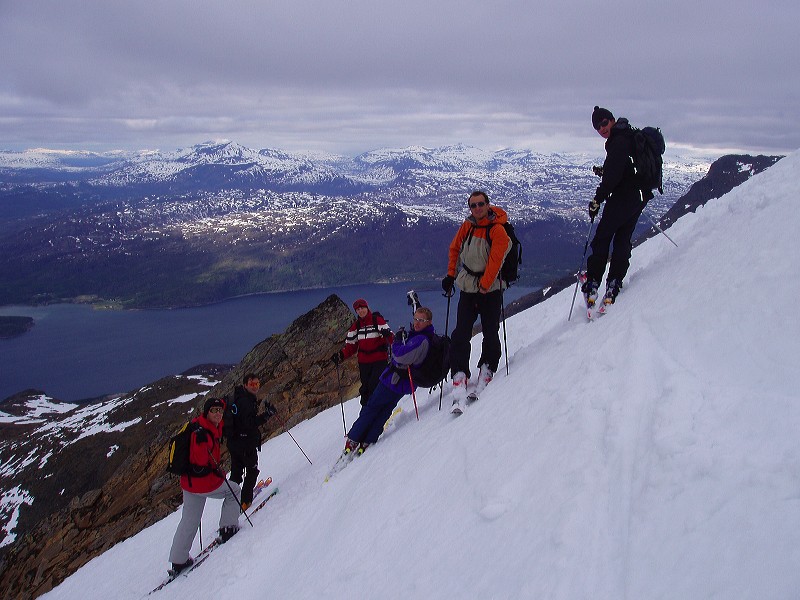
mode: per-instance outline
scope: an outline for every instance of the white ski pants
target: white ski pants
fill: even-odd
[[[238,518],[241,511],[234,494],[239,498],[240,488],[236,482],[228,481],[234,493],[229,488],[225,481],[215,490],[205,493],[194,493],[183,490],[183,504],[181,520],[175,533],[169,557],[170,563],[181,564],[187,562],[192,543],[199,528],[206,500],[210,498],[223,500],[219,524],[220,528],[238,525]]]

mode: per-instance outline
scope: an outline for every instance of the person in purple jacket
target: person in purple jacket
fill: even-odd
[[[399,331],[392,346],[392,362],[381,374],[379,383],[348,433],[343,454],[362,453],[367,446],[376,442],[383,431],[383,427],[401,398],[413,391],[408,371],[410,366],[413,380],[414,370],[424,362],[430,346],[430,336],[435,333],[432,321],[432,312],[429,308],[421,307],[414,313],[413,330],[406,340]]]

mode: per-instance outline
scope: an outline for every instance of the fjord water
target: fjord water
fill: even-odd
[[[418,290],[422,302],[433,310],[437,331],[444,330],[447,303],[436,283],[402,283],[372,284],[268,294],[238,298],[211,305],[184,309],[123,311],[96,310],[84,305],[65,304],[37,307],[17,306],[0,307],[0,315],[18,315],[34,317],[35,325],[29,332],[12,339],[0,340],[0,400],[29,388],[38,389],[59,400],[74,401],[131,391],[165,376],[176,374],[203,363],[237,364],[251,348],[269,336],[282,331],[295,319],[335,293],[349,305],[357,298],[364,297],[373,309],[381,312],[394,330],[409,324],[410,316],[405,293],[410,289]],[[505,293],[506,304],[534,290],[530,288],[514,286]],[[456,295],[451,307],[450,331],[455,323]]]

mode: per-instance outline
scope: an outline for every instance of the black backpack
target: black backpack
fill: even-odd
[[[421,365],[412,368],[412,376],[414,385],[421,388],[430,388],[442,382],[447,376],[449,369],[450,338],[447,336],[442,336],[435,334],[426,335],[429,341],[429,348],[425,359]]]
[[[663,195],[663,155],[665,151],[665,140],[659,128],[653,127],[646,127],[638,129],[632,127],[634,142],[633,164],[640,181],[641,190],[650,191],[656,189]]]
[[[190,464],[190,453],[191,435],[195,432],[201,430],[209,434],[201,425],[190,421],[183,425],[177,434],[170,438],[168,446],[168,456],[167,471],[174,474],[181,475],[186,474],[201,477],[207,475],[211,472],[211,468],[207,466],[200,467]]]
[[[507,222],[502,224],[511,241],[511,247],[505,258],[500,271],[500,279],[510,285],[518,280],[519,276],[519,267],[522,263],[522,245],[515,233],[513,225]],[[491,249],[491,240],[490,233],[493,226],[489,226],[487,233],[487,241]]]

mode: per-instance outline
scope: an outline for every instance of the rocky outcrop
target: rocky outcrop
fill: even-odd
[[[338,381],[334,365],[329,361],[332,354],[341,347],[346,332],[352,322],[353,317],[347,306],[336,296],[332,295],[311,312],[296,319],[284,333],[272,336],[254,347],[243,359],[211,392],[212,396],[231,397],[236,386],[241,385],[243,376],[252,372],[259,376],[262,386],[258,394],[259,400],[267,400],[279,410],[277,418],[270,419],[266,427],[267,437],[282,430],[284,424],[290,427],[316,414],[339,400]],[[355,361],[348,361],[342,365],[341,373],[344,397],[352,397],[358,391],[354,386],[358,379]]]
[[[694,212],[710,200],[721,197],[756,174],[760,173],[776,163],[783,156],[747,155],[725,155],[712,163],[706,176],[695,183],[689,189],[659,220],[659,226],[663,229],[667,229],[680,217],[690,212]],[[636,240],[636,245],[658,234],[658,230],[654,226]]]
[[[181,492],[177,477],[165,473],[167,440],[187,418],[187,409],[198,409],[208,395],[223,396],[230,394],[245,372],[255,372],[264,383],[260,395],[279,407],[278,418],[270,420],[264,432],[265,437],[273,435],[339,402],[341,398],[335,368],[328,359],[341,345],[353,317],[348,308],[337,296],[331,296],[318,307],[294,321],[284,333],[272,336],[257,346],[209,392],[184,405],[166,419],[143,420],[134,425],[142,430],[138,446],[116,451],[122,459],[108,477],[77,474],[95,484],[78,495],[74,495],[66,506],[44,518],[9,548],[0,565],[0,599],[35,598],[51,589],[94,557],[174,511],[181,504]],[[342,395],[349,398],[356,394],[358,382],[357,366],[352,360],[341,367]],[[110,432],[98,445],[103,448],[123,442]],[[82,457],[77,447],[72,462],[95,464],[90,457]],[[48,498],[37,496],[34,503],[48,504]],[[128,403],[126,410],[135,411],[134,403]],[[163,549],[166,565],[168,549]]]
[[[33,327],[34,323],[33,318],[25,316],[0,316],[0,339],[5,339],[15,337],[27,332]]]

